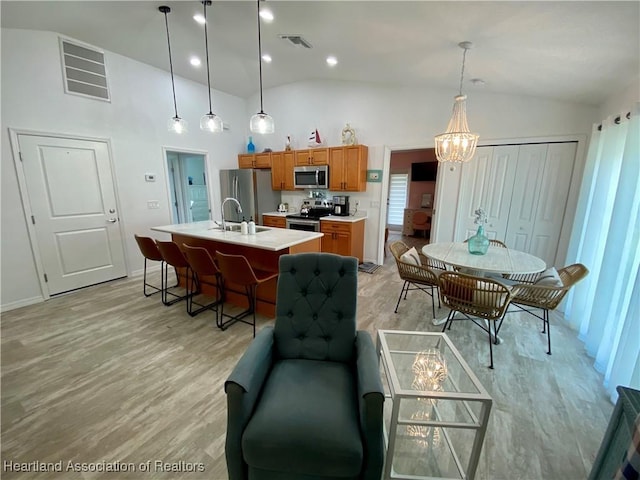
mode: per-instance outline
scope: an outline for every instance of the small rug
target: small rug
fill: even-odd
[[[381,266],[370,262],[364,262],[358,266],[358,270],[367,273],[372,274]]]

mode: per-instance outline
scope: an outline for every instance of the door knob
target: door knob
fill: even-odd
[[[115,214],[115,209],[111,208],[110,210],[109,208],[109,213],[113,214],[114,212]]]

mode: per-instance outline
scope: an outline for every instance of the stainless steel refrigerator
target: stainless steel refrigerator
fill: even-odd
[[[240,203],[242,210],[241,214],[237,214],[237,207],[234,202],[227,202],[224,211],[225,220],[235,222],[241,222],[243,217],[248,222],[252,216],[256,223],[262,224],[262,213],[276,211],[281,199],[280,192],[272,190],[271,177],[271,171],[258,169],[233,169],[233,170],[220,170],[221,201],[228,197],[236,198]]]

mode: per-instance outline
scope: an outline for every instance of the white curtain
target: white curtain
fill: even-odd
[[[580,338],[585,344],[588,354],[595,358],[595,369],[604,374],[604,385],[614,403],[617,399],[616,386],[621,385],[640,389],[640,116],[640,103],[637,103],[631,112],[607,118],[599,130],[597,124],[593,129],[573,228],[567,256],[568,264],[579,262],[588,267],[590,274],[573,288],[567,300],[565,314],[572,327],[578,329]]]

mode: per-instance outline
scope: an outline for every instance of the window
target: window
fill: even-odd
[[[400,226],[403,224],[404,212],[407,203],[408,185],[408,174],[404,173],[405,174],[391,174],[390,176],[388,200],[388,207],[387,224],[391,226]]]

